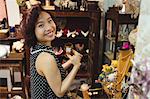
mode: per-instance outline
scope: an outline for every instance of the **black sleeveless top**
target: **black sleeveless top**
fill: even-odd
[[[55,60],[56,58],[57,65],[60,71],[61,75],[61,79],[64,80],[66,76],[66,73],[58,59],[55,55],[52,49],[53,48],[51,48],[48,46],[43,45],[39,44],[35,45],[35,46],[31,48],[30,53],[30,70],[31,80],[30,78],[31,84],[31,99],[68,99],[67,95],[64,95],[66,96],[60,98],[58,97],[57,97],[48,84],[48,83],[45,77],[38,74],[38,73],[35,67],[35,62],[38,55],[42,52],[46,52],[54,56]]]

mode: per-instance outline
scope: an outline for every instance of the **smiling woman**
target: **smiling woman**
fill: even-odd
[[[54,39],[55,39],[56,29],[56,25],[50,12],[48,12],[42,8],[39,4],[33,4],[35,5],[31,5],[31,6],[28,10],[27,16],[23,18],[22,29],[25,39],[27,45],[31,48],[30,53],[30,72],[31,92],[31,99],[68,99],[67,92],[73,81],[79,69],[80,68],[82,55],[77,52],[78,51],[73,50],[73,55],[67,54],[68,58],[69,58],[67,62],[63,64],[61,64],[53,49],[53,47],[51,44]],[[70,71],[67,76],[66,73],[65,69],[67,69],[72,63],[73,67],[71,71]]]

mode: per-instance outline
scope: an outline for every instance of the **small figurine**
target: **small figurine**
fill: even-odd
[[[63,52],[63,51],[62,47],[57,47],[53,48],[53,50],[56,56],[57,55],[58,56],[62,54]]]
[[[73,44],[69,42],[70,43],[66,43],[64,49],[65,47],[66,54],[72,54]]]
[[[61,8],[62,9],[68,8],[72,10],[76,10],[75,9],[77,6],[77,2],[74,2],[70,0],[55,0],[54,3],[54,5]]]
[[[131,14],[131,18],[137,18],[139,14],[140,10],[140,0],[123,0],[123,2],[125,5],[125,13],[127,14]]]
[[[23,39],[22,39],[19,41],[13,42],[12,48],[12,52],[22,52],[24,50],[23,46],[24,48],[24,44],[25,40]]]
[[[81,31],[81,33],[84,37],[88,37],[87,36],[89,33],[89,31],[83,32],[85,31]]]
[[[21,96],[17,95],[16,95],[11,98],[12,99],[23,99]]]
[[[59,31],[57,31],[56,36],[57,37],[59,38],[60,37],[63,35],[63,30],[62,29]]]
[[[90,99],[88,92],[89,93],[88,91],[90,87],[91,86],[87,86],[89,85],[85,83],[80,86],[80,91],[82,91],[83,97],[83,99]]]
[[[133,29],[129,34],[128,38],[130,43],[134,46],[136,45],[137,35],[138,31],[137,27],[136,29]]]
[[[2,45],[0,45],[0,58],[6,57],[6,56],[8,53],[8,51],[6,47]]]

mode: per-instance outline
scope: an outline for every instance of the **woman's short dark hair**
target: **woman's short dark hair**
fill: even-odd
[[[21,23],[21,32],[22,32],[25,39],[25,42],[28,47],[32,47],[33,46],[37,43],[37,39],[35,35],[35,25],[39,16],[42,11],[43,11],[47,12],[48,11],[44,10],[40,5],[33,5],[31,9],[27,10],[28,11],[26,15],[26,17],[24,17]],[[52,18],[52,16],[49,11],[48,13],[51,15]]]

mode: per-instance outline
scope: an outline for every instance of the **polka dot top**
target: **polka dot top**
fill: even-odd
[[[58,68],[59,68],[61,75],[62,80],[64,80],[66,76],[66,73],[58,59],[55,55],[52,49],[52,48],[49,47],[44,45],[37,44],[36,46],[35,44],[35,46],[31,48],[30,53],[31,51],[30,58],[30,70],[31,80],[30,78],[31,84],[31,99],[68,99],[67,95],[64,95],[66,96],[60,98],[58,97],[57,97],[48,84],[48,83],[45,77],[38,74],[38,73],[35,67],[35,62],[38,55],[42,52],[47,52],[52,55],[53,55],[56,60]]]

